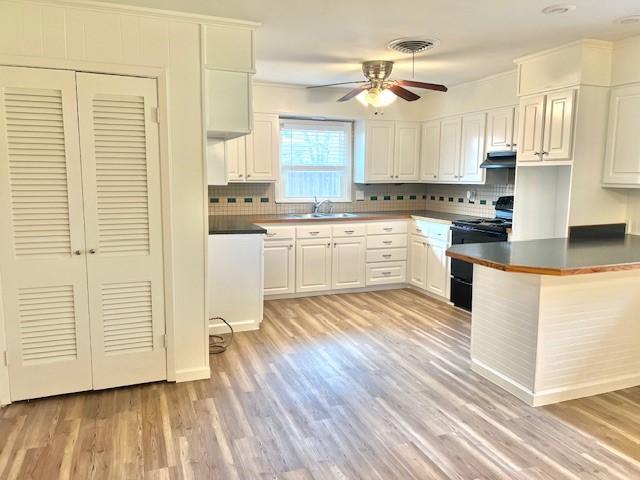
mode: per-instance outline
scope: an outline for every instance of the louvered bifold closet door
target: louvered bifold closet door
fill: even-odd
[[[158,125],[156,121],[157,95],[155,79],[77,73],[78,104],[85,199],[85,217],[92,352],[94,389],[166,379],[165,327]]]
[[[84,234],[83,206],[76,98],[75,73],[43,69],[0,67],[0,271],[8,348],[11,400],[18,400],[91,389],[92,385]]]

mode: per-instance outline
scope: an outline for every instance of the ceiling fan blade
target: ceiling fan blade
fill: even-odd
[[[407,101],[414,101],[420,98],[420,96],[404,88],[397,85],[392,85],[388,87],[389,90],[399,97]]]
[[[367,89],[369,85],[367,81],[367,85],[363,85],[359,86],[352,90],[342,97],[337,100],[339,102],[344,102],[349,100],[353,98],[363,91]]]
[[[308,89],[319,88],[333,86],[344,85],[353,84],[357,84],[368,83],[367,79],[364,81],[359,81],[343,82],[328,84],[321,85],[307,86]]]
[[[448,91],[447,87],[443,85],[423,82],[408,80],[397,80],[395,83],[400,86],[411,87],[426,89],[444,92]]]

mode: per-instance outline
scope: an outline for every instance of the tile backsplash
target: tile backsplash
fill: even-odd
[[[426,184],[377,184],[375,185],[354,185],[352,195],[353,202],[347,203],[335,203],[333,211],[338,212],[355,212],[401,210],[433,210],[487,217],[493,217],[495,213],[494,204],[499,196],[513,194],[513,185],[448,185]],[[309,213],[313,207],[308,203],[275,203],[275,186],[271,184],[248,184],[238,183],[225,186],[209,186],[209,215],[247,215],[301,213]],[[362,201],[355,201],[355,190],[363,190],[365,199]],[[467,190],[477,193],[474,201],[467,200]]]

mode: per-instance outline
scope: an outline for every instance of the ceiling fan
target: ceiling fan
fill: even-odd
[[[354,84],[361,84],[336,101],[343,102],[355,98],[365,105],[371,105],[375,107],[383,107],[389,105],[398,97],[408,101],[414,101],[420,98],[420,96],[403,87],[411,87],[445,92],[448,90],[446,86],[438,84],[428,83],[411,80],[389,80],[393,68],[394,62],[381,60],[370,61],[363,62],[362,67],[363,72],[367,80],[350,82],[344,82],[308,87],[309,88],[317,88],[331,86]]]

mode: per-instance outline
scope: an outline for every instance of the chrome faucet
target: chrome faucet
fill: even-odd
[[[313,213],[314,214],[319,214],[321,209],[322,205],[326,204],[330,205],[330,211],[334,208],[331,201],[327,199],[323,200],[319,202],[318,201],[316,196],[314,196]]]

